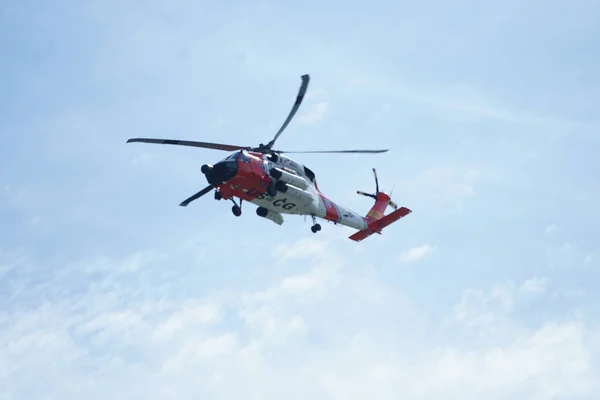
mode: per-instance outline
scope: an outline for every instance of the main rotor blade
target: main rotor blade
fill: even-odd
[[[379,192],[378,178],[377,175],[376,170],[377,169],[373,168],[373,172],[375,180],[376,186],[376,193],[380,193]]]
[[[380,150],[342,150],[320,151],[280,151],[278,150],[274,152],[279,153],[288,153],[286,154],[295,153],[372,153],[370,154],[377,153],[383,153],[389,151],[389,149],[384,149]]]
[[[159,139],[137,138],[132,138],[127,140],[127,143],[134,142],[139,142],[161,144],[166,144],[188,146],[206,148],[227,151],[235,151],[247,148],[246,147],[221,144],[204,142],[190,141],[181,140],[165,139]]]
[[[179,204],[184,207],[186,206],[191,202],[199,198],[204,195],[210,191],[215,187],[211,185],[209,185],[200,191],[190,197]]]
[[[303,100],[303,98],[307,90],[308,85],[310,78],[308,74],[306,74],[301,76],[302,82],[294,104],[287,118],[279,130],[271,141],[266,146],[271,149],[275,142],[289,123],[299,108]]]

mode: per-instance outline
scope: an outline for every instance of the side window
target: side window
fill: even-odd
[[[315,176],[314,172],[310,170],[310,169],[305,166],[304,165],[304,169],[305,175],[311,180],[309,181],[313,182],[315,178]]]

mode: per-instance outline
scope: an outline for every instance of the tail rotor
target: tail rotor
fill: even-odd
[[[383,192],[380,192],[379,189],[378,177],[375,168],[372,169],[373,173],[376,187],[376,191],[375,194],[368,193],[361,191],[357,191],[357,194],[361,195],[375,199],[376,201],[380,200],[384,200],[387,196],[388,200],[388,205],[397,210],[398,207],[396,203],[391,200],[391,192],[389,196]],[[381,194],[383,196],[378,196]],[[393,188],[392,191],[393,193]]]
[[[412,211],[406,207],[398,207],[396,203],[391,200],[391,193],[395,190],[392,186],[392,191],[388,194],[379,190],[378,178],[375,169],[373,171],[376,188],[375,194],[371,194],[360,191],[357,191],[358,194],[376,199],[375,202],[367,213],[363,218],[366,223],[366,227],[350,236],[350,240],[361,241],[375,233],[380,234],[384,228],[411,213]],[[395,210],[387,214],[385,212],[388,206]]]

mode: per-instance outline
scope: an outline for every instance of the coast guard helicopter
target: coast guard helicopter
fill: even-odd
[[[307,215],[312,217],[313,224],[310,229],[315,233],[321,230],[321,225],[317,222],[317,218],[356,229],[358,231],[348,238],[358,242],[375,233],[381,234],[382,229],[412,212],[406,207],[398,207],[385,192],[380,191],[376,172],[373,168],[376,190],[374,194],[357,191],[358,194],[373,198],[375,203],[364,217],[336,203],[321,192],[317,184],[314,172],[307,167],[284,155],[291,153],[381,153],[389,150],[292,151],[273,150],[274,143],[292,119],[301,104],[309,83],[309,75],[303,75],[301,85],[295,102],[287,118],[272,140],[265,145],[261,143],[258,147],[249,147],[183,140],[136,138],[128,139],[127,143],[138,142],[198,147],[233,152],[229,156],[213,165],[207,164],[202,165],[201,170],[209,185],[182,202],[179,206],[184,206],[213,190],[215,200],[231,200],[233,204],[232,211],[235,216],[241,216],[243,200],[259,206],[256,210],[257,215],[270,220],[279,225],[283,223],[283,214]],[[383,215],[389,205],[395,210],[389,214]],[[239,203],[234,198],[239,198]]]

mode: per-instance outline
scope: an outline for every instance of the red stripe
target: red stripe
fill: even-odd
[[[338,211],[334,203],[324,196],[325,195],[320,194],[320,196],[325,206],[326,210],[325,220],[326,219],[335,222],[339,222],[340,218],[339,212]]]

